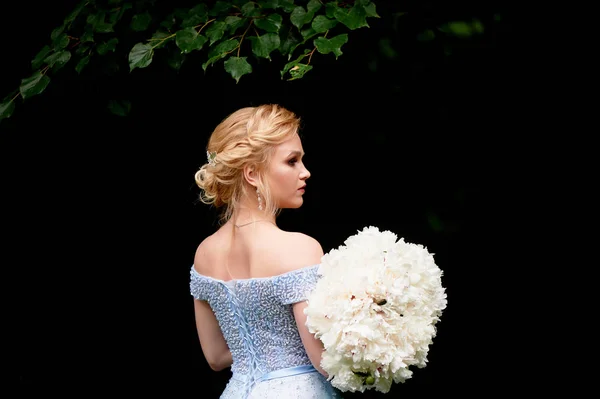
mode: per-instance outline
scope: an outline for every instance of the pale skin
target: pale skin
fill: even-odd
[[[201,274],[222,280],[242,279],[273,276],[320,263],[323,253],[321,245],[313,237],[300,233],[283,231],[276,226],[275,217],[258,210],[258,201],[256,195],[249,195],[242,203],[231,219],[199,245],[194,258],[194,267]],[[295,135],[275,148],[272,159],[266,174],[266,178],[275,200],[279,208],[299,208],[303,203],[304,188],[310,175],[302,161],[304,153],[299,135]],[[194,300],[196,325],[203,353],[212,370],[219,371],[231,366],[232,357],[214,314],[206,301]],[[321,373],[327,377],[320,365],[323,348],[321,341],[315,338],[307,329],[304,310],[307,305],[305,301],[292,305],[300,336],[312,365]],[[245,168],[244,175],[248,193],[255,193],[256,173],[250,168]],[[258,220],[243,227],[234,227]]]

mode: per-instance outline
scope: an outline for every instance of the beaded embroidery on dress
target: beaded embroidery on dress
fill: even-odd
[[[291,304],[306,300],[308,294],[318,281],[317,264],[272,277],[243,279],[224,281],[199,274],[192,265],[190,273],[190,291],[194,298],[208,302],[216,316],[232,354],[233,362],[231,368],[232,376],[222,394],[220,399],[319,399],[342,398],[323,376],[313,367],[303,346],[296,324]]]

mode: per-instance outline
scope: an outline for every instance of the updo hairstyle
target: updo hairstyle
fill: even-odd
[[[200,190],[200,200],[206,204],[211,204],[218,208],[224,207],[221,216],[222,223],[229,220],[245,195],[257,195],[255,191],[248,193],[244,180],[243,169],[247,165],[255,168],[259,192],[263,202],[264,211],[275,215],[280,211],[274,202],[265,178],[265,171],[271,159],[274,147],[289,139],[299,132],[300,118],[290,111],[276,104],[268,104],[254,107],[246,107],[235,111],[219,123],[210,136],[207,148],[207,155],[213,160],[204,164],[195,174],[195,180]]]

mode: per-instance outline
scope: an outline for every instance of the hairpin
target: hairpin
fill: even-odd
[[[217,162],[216,161],[217,152],[215,151],[211,152],[207,151],[207,160],[209,165],[211,166],[215,166]]]

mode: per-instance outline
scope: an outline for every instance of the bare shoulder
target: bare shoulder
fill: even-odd
[[[210,267],[214,249],[218,247],[216,244],[217,239],[214,234],[209,236],[208,236],[201,241],[196,250],[194,257],[194,267],[200,274],[210,275],[211,273]]]
[[[282,245],[280,249],[280,254],[284,271],[289,271],[313,265],[320,263],[323,256],[323,250],[321,244],[315,238],[303,233],[293,232],[286,232],[282,241]]]

